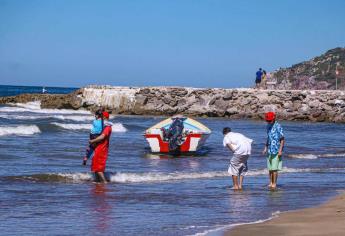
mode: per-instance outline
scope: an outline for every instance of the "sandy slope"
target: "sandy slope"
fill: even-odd
[[[318,207],[289,212],[281,214],[278,218],[259,224],[245,225],[233,228],[225,233],[226,236],[249,235],[261,236],[262,235],[289,235],[293,236],[306,235],[312,235],[345,236],[345,192],[343,194]]]

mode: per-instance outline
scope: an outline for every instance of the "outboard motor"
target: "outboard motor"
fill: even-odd
[[[173,118],[172,117],[173,121],[169,128],[167,132],[167,136],[169,143],[169,150],[172,151],[177,151],[182,143],[183,143],[182,136],[184,127],[183,120],[185,119],[181,118]]]

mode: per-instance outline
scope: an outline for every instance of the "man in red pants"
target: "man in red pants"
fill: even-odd
[[[97,182],[99,182],[106,183],[107,181],[105,177],[104,172],[106,167],[106,163],[108,156],[109,146],[109,142],[112,131],[112,125],[109,121],[108,123],[109,117],[109,113],[107,112],[103,112],[103,117],[105,121],[104,124],[104,128],[101,135],[96,138],[89,141],[90,143],[95,145],[94,155],[92,161],[91,167],[91,171],[95,173],[95,177]]]

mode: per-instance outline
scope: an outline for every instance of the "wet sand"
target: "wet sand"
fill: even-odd
[[[257,236],[278,235],[294,236],[303,235],[324,235],[341,236],[345,235],[345,193],[343,193],[326,203],[318,207],[305,209],[283,213],[276,218],[262,223],[248,225],[244,225],[233,228],[224,233],[225,236],[236,236],[253,235]]]

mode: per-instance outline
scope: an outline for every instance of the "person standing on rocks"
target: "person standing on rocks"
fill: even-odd
[[[228,174],[232,175],[233,185],[233,190],[242,190],[242,186],[244,177],[247,173],[248,169],[247,161],[251,153],[251,145],[253,140],[248,138],[242,134],[233,132],[231,132],[231,128],[225,127],[223,130],[224,137],[223,142],[224,147],[228,147],[233,153],[233,157],[231,158],[230,165],[228,169]]]
[[[262,74],[261,85],[262,83],[261,87],[265,88],[266,87],[267,77],[267,73],[264,69],[262,72],[264,72]]]
[[[269,189],[276,189],[277,186],[278,172],[282,170],[282,155],[285,142],[285,138],[284,136],[283,129],[280,124],[276,120],[276,114],[273,112],[267,112],[265,115],[265,119],[267,123],[267,139],[266,144],[264,148],[263,153],[265,156],[267,153],[267,167],[269,171],[269,182],[270,180]]]
[[[255,82],[256,86],[255,84],[255,88],[259,88],[260,86],[260,84],[262,79],[263,71],[262,73],[262,68],[258,68],[260,69],[256,72],[256,77]]]

